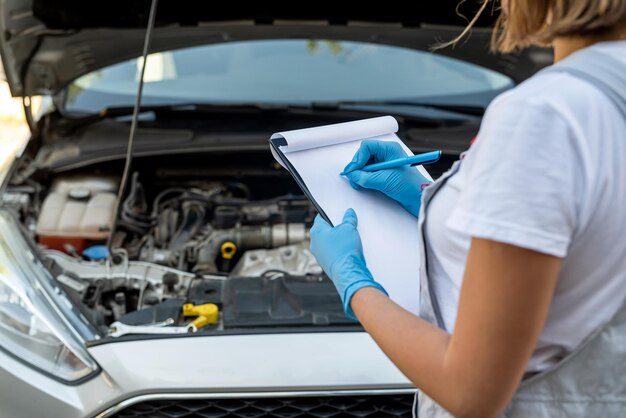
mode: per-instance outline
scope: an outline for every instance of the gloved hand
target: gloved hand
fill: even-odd
[[[380,191],[397,202],[413,215],[418,218],[421,201],[422,189],[431,183],[424,177],[415,167],[405,166],[397,168],[370,172],[361,171],[361,168],[371,163],[392,160],[408,156],[399,143],[374,140],[364,140],[351,162],[347,165],[342,173],[350,182],[353,188],[357,189],[366,188]]]
[[[310,231],[310,249],[322,268],[334,283],[343,302],[344,311],[349,318],[357,320],[350,306],[351,299],[357,290],[366,287],[375,287],[387,295],[383,287],[374,280],[366,265],[363,253],[362,244],[357,228],[357,216],[353,209],[348,209],[345,213],[342,223],[333,228],[318,214]]]

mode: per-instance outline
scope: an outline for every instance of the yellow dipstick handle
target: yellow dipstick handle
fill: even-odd
[[[207,325],[216,323],[218,320],[218,316],[219,310],[217,305],[210,303],[200,305],[196,305],[189,303],[183,305],[183,314],[185,317],[194,316],[198,317],[188,325],[193,325],[199,329]]]
[[[237,250],[237,248],[236,244],[230,241],[227,241],[222,244],[220,249],[222,257],[225,260],[229,260],[233,258]]]

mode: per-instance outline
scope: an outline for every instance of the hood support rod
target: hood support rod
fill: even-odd
[[[143,61],[141,67],[137,93],[135,100],[130,129],[124,168],[118,192],[114,210],[114,217],[109,237],[107,243],[109,262],[113,263],[112,250],[112,243],[117,224],[121,203],[125,193],[132,161],[133,145],[137,127],[142,98],[145,74],[153,31],[155,23],[158,0],[152,0],[149,15],[142,53]]]

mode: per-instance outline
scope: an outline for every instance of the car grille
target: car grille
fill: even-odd
[[[413,394],[400,395],[344,396],[320,397],[316,396],[306,397],[299,397],[240,399],[216,399],[162,400],[147,401],[133,405],[115,415],[116,418],[133,418],[138,417],[161,418],[185,418],[190,417],[213,418],[267,418],[302,418],[306,417],[321,418],[349,418],[353,417],[368,418],[394,418],[399,417],[406,418],[412,416]]]

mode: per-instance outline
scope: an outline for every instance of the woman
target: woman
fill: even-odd
[[[554,70],[543,71],[492,102],[487,111],[476,142],[446,175],[420,193],[424,180],[415,169],[405,168],[370,173],[359,170],[371,160],[382,161],[400,157],[403,151],[388,143],[366,140],[344,172],[354,188],[380,190],[417,216],[423,232],[421,308],[423,313],[419,319],[394,303],[367,270],[358,233],[356,213],[348,209],[342,223],[334,228],[318,217],[311,231],[311,249],[340,292],[347,315],[355,316],[388,356],[418,388],[419,416],[495,417],[626,416],[626,182],[626,0],[504,0],[499,32],[494,35],[494,43],[501,52],[534,44],[552,44],[556,56]],[[578,68],[591,65],[603,72],[595,76]]]

